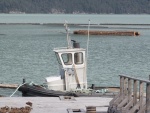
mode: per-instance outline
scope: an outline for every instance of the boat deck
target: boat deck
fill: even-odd
[[[95,113],[106,113],[107,111],[107,107],[112,99],[113,98],[99,97],[73,97],[70,99],[71,98],[57,97],[0,97],[0,108],[7,106],[10,107],[15,107],[19,108],[27,106],[26,103],[27,102],[31,102],[32,104],[32,109],[30,113],[75,113],[86,113],[86,106],[97,106],[96,109],[97,112]],[[81,112],[83,111],[74,111],[74,108],[75,109],[81,109],[85,111]],[[74,112],[70,112],[69,110],[66,109],[72,109],[73,111]]]

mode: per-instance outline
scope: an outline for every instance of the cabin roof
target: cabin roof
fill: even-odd
[[[66,48],[54,48],[54,50],[52,51],[62,53],[70,52],[74,52],[85,51],[85,49],[81,48],[68,48],[70,49]]]

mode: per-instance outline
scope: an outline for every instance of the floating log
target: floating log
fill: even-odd
[[[0,88],[6,88],[15,89],[20,85],[16,84],[0,84]]]
[[[121,36],[139,36],[140,35],[139,32],[131,31],[102,31],[94,30],[90,30],[89,33],[91,35],[108,35]],[[88,34],[88,30],[77,30],[79,31],[74,31],[74,35],[75,34],[87,35]]]

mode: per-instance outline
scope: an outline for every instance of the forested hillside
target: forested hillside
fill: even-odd
[[[112,13],[117,14],[144,14],[142,13],[150,14],[150,0],[0,0],[0,13],[23,13],[21,12],[28,13],[91,13],[104,14],[108,14]]]

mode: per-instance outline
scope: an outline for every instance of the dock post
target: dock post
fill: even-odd
[[[147,83],[146,86],[146,113],[150,113],[150,83]]]
[[[123,93],[124,89],[123,86],[124,88],[124,77],[120,76],[120,93],[116,96],[114,97],[116,98],[114,98],[110,101],[108,109],[108,113],[110,113],[114,112],[115,113],[116,112],[118,103],[120,103],[123,97]]]
[[[123,112],[122,111],[123,106],[125,106],[127,104],[128,100],[128,78],[124,78],[123,85],[123,93],[121,99],[122,100],[118,103],[116,112],[119,113]],[[124,111],[124,110],[123,109],[123,111]]]
[[[25,78],[23,78],[23,85],[26,81]]]
[[[140,86],[139,93],[139,99],[140,105],[140,109],[142,109],[143,99],[143,90],[144,92],[143,82],[140,81],[140,85],[139,88]]]
[[[133,89],[133,105],[134,107],[137,103],[137,80],[134,80]]]
[[[128,91],[126,104],[123,108],[122,106],[121,113],[127,113],[127,112],[133,105],[132,92],[132,79],[128,78]]]
[[[124,77],[120,77],[120,95],[123,96],[124,94]]]
[[[92,84],[91,89],[95,89],[95,84]]]
[[[132,86],[131,88],[132,84],[132,80],[130,79],[128,79],[128,104],[132,98]]]

